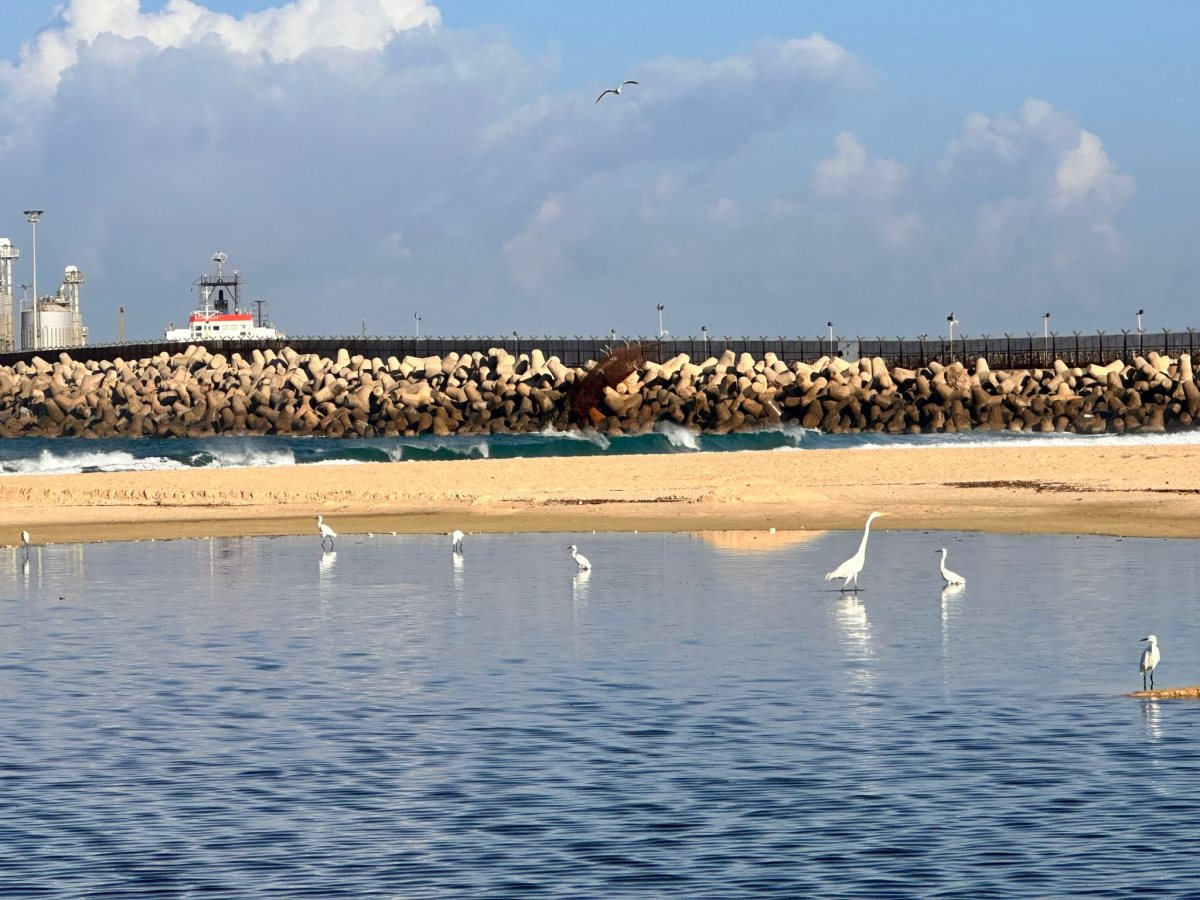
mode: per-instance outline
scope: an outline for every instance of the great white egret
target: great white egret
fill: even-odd
[[[1149,678],[1149,689],[1154,690],[1154,672],[1160,660],[1160,653],[1157,643],[1157,637],[1151,634],[1141,640],[1150,644],[1142,653],[1139,662],[1139,671],[1143,676],[1143,690],[1146,689],[1147,674]]]
[[[605,96],[610,93],[615,95],[619,95],[623,87],[630,84],[637,85],[639,82],[632,80],[626,80],[614,88],[610,88],[602,92],[596,99],[595,103],[597,103]]]
[[[317,520],[318,531],[322,538],[322,547],[324,547],[325,541],[329,540],[331,550],[334,545],[334,540],[337,536],[336,531],[322,521],[324,516],[318,515]]]
[[[460,530],[455,530],[451,533],[452,543],[452,552],[456,554],[461,554],[463,551],[463,539],[466,535]]]
[[[854,590],[858,590],[857,577],[864,567],[866,550],[871,524],[877,518],[886,514],[874,510],[869,516],[866,522],[862,539],[857,553],[834,570],[825,575],[825,580],[829,581],[841,578],[845,579],[843,586],[840,590],[844,592],[853,579],[854,585]]]
[[[947,548],[941,548],[937,553],[941,553],[940,568],[942,576],[947,585],[965,585],[965,578],[962,576],[948,569],[945,564],[947,553]]]
[[[579,553],[576,545],[571,545],[567,548],[571,551],[572,558],[576,561],[580,571],[589,571],[592,567],[590,561],[583,555]]]
[[[26,530],[22,530],[21,535],[22,545],[28,546],[31,540],[29,532]]]

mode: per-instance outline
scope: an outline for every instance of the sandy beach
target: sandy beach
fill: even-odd
[[[371,532],[432,533],[461,529],[472,532],[628,530],[659,531],[784,530],[790,531],[858,528],[872,508],[889,512],[886,528],[1179,537],[1200,537],[1200,446],[1118,446],[995,447],[727,453],[461,461],[20,476],[0,477],[0,543],[15,543],[22,527],[32,531],[33,543],[309,533],[319,512],[342,533]]]

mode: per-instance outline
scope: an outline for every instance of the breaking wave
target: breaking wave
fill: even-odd
[[[1156,435],[1036,435],[980,432],[946,435],[827,434],[790,425],[727,435],[701,434],[670,423],[659,423],[653,432],[632,436],[550,431],[513,435],[336,439],[312,437],[246,436],[193,439],[117,438],[94,440],[78,438],[14,438],[0,441],[0,475],[165,470],[195,468],[266,467],[433,460],[461,460],[747,451],[802,452],[815,449],[870,450],[889,448],[1040,446],[1059,444],[1116,445],[1200,445],[1200,430]]]

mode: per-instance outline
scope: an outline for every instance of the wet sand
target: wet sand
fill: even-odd
[[[460,528],[468,532],[635,530],[649,531],[812,530],[858,528],[873,508],[889,513],[883,528],[1180,537],[1200,537],[1200,446],[1055,446],[1039,447],[912,448],[451,461],[317,466],[0,477],[0,543],[15,543],[22,527],[31,531],[34,543],[161,538],[314,533],[318,512],[340,532],[437,533]]]

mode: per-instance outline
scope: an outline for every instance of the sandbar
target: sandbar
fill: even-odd
[[[318,512],[341,533],[552,532],[629,531],[815,531],[858,528],[873,508],[890,514],[880,525],[889,529],[1088,534],[1186,538],[1200,537],[1200,445],[1044,445],[731,452],[286,466],[0,477],[0,544],[15,544],[21,529],[29,529],[35,543],[314,533]]]

